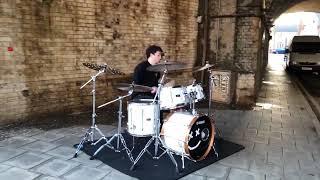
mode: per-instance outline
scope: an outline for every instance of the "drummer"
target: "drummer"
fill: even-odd
[[[146,69],[150,66],[156,65],[156,64],[160,63],[163,53],[163,51],[160,46],[154,45],[150,45],[146,50],[146,55],[147,59],[141,62],[135,67],[133,76],[133,80],[135,84],[147,86],[152,87],[152,90],[149,92],[135,92],[132,94],[132,98],[135,99],[153,99],[157,91],[158,82],[160,77],[160,72],[155,72],[149,71]]]

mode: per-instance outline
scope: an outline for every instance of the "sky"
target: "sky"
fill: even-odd
[[[320,13],[306,12],[299,12],[297,13],[291,13],[283,14],[277,19],[276,19],[274,24],[277,32],[295,32],[299,31],[299,28],[301,30],[300,35],[317,35],[319,34],[320,20]]]

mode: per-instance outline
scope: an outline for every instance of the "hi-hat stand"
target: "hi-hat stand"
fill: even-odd
[[[133,162],[134,160],[128,147],[127,146],[123,136],[122,137],[121,130],[121,122],[123,117],[122,112],[122,100],[127,97],[133,94],[133,87],[128,93],[127,95],[121,96],[120,96],[116,99],[106,103],[99,106],[97,107],[99,108],[103,107],[114,102],[119,101],[118,121],[118,126],[117,133],[112,136],[108,141],[106,138],[107,137],[101,137],[94,145],[104,139],[106,140],[106,143],[101,146],[100,147],[100,148],[96,150],[94,154],[92,155],[90,159],[93,160],[96,156],[103,148],[107,146],[108,147],[116,152],[120,152],[119,148],[120,144],[120,139],[122,144],[122,145],[126,151],[127,154],[130,160],[131,161]],[[114,139],[117,139],[117,146],[118,147],[114,148],[111,143]]]
[[[92,122],[91,126],[86,132],[82,139],[78,145],[75,153],[73,157],[76,158],[79,152],[83,146],[83,143],[87,141],[88,140],[91,142],[93,142],[94,138],[94,134],[96,130],[100,135],[106,139],[105,136],[97,126],[95,120],[96,115],[95,106],[95,97],[96,81],[96,77],[98,76],[106,70],[107,69],[103,68],[99,70],[97,74],[93,75],[90,80],[89,80],[79,88],[81,89],[86,86],[86,85],[92,81],[93,82],[92,91]]]
[[[160,137],[159,128],[160,130],[160,111],[157,114],[156,122],[157,120],[155,127],[154,125],[155,131],[156,133],[150,139],[134,161],[132,166],[131,166],[130,170],[133,170],[140,159],[145,152],[148,152],[147,148],[150,146],[154,140],[155,152],[153,159],[158,159],[163,155],[166,153],[168,153],[167,154],[175,166],[177,174],[179,171],[178,166],[176,161],[173,156],[171,151],[169,149],[164,143]],[[163,82],[165,77],[167,73],[167,69],[165,69],[161,79],[159,83],[157,91],[154,98],[153,103],[158,103],[159,109],[160,110],[160,103],[155,101],[157,100],[156,99],[160,100],[160,92],[163,85]],[[158,151],[159,145],[163,145],[161,146],[165,149],[160,148],[164,151],[163,152],[160,156],[156,156],[158,155]]]

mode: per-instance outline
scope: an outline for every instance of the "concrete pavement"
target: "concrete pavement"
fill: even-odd
[[[319,122],[299,88],[293,83],[285,73],[281,65],[277,63],[269,68],[263,83],[256,105],[253,110],[215,110],[216,127],[222,132],[223,138],[244,145],[246,149],[182,178],[186,180],[278,180],[320,180],[320,138],[316,132],[314,123]],[[21,180],[35,179],[39,180],[70,179],[118,179],[134,179],[108,166],[97,160],[89,160],[89,156],[83,153],[79,154],[78,158],[72,158],[75,150],[72,146],[78,142],[88,127],[84,126],[75,126],[68,128],[64,128],[47,131],[35,128],[23,129],[10,133],[11,137],[0,142],[0,179]],[[105,135],[112,135],[117,127],[97,124]]]

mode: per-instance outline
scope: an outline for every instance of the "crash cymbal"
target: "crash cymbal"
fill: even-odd
[[[148,92],[152,91],[152,87],[145,86],[141,85],[134,84],[124,83],[118,83],[117,85],[116,83],[117,89],[124,91],[128,91],[133,90],[135,92]]]
[[[164,62],[162,63],[156,64],[148,67],[147,69],[148,71],[159,72],[164,72],[166,70],[168,71],[181,70],[186,68],[186,64],[185,64],[178,62]]]
[[[202,70],[208,69],[214,66],[215,65],[209,64],[205,64],[205,65],[201,67],[197,67],[195,68],[196,70],[192,72],[204,71]]]
[[[111,67],[107,64],[106,63],[102,64],[99,65],[99,64],[85,62],[84,64],[83,62],[83,65],[91,69],[98,71],[103,70],[105,72],[107,72],[114,75],[125,75],[125,74],[117,69]]]

